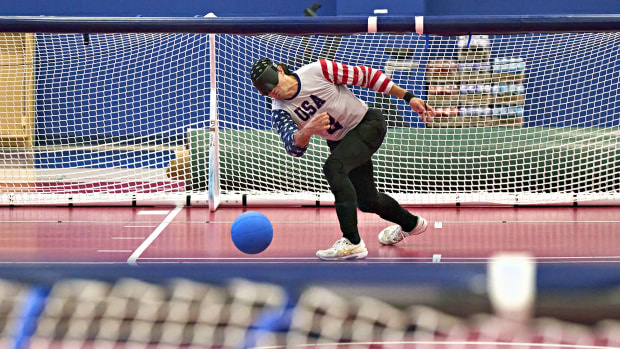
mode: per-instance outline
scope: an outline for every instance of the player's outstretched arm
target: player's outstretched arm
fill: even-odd
[[[436,115],[435,110],[421,99],[416,97],[409,98],[410,96],[405,97],[408,92],[397,85],[387,76],[380,70],[360,65],[355,67],[336,62],[321,59],[319,61],[322,74],[325,79],[330,82],[336,84],[342,84],[360,86],[372,89],[378,92],[387,93],[398,98],[405,99],[413,110],[417,112],[425,123],[432,121],[432,116]]]
[[[322,59],[319,60],[321,72],[324,78],[328,81],[334,84],[340,84],[358,86],[372,89],[378,92],[385,93],[389,91],[393,84],[390,78],[384,74],[381,70],[375,69],[361,65],[355,66],[350,66],[340,63]]]
[[[409,106],[416,112],[417,112],[424,123],[428,122],[432,122],[432,116],[436,116],[436,112],[433,108],[420,98],[414,96],[410,93],[394,83],[391,89],[390,88],[389,94],[398,98],[408,100]],[[405,98],[408,93],[410,94]]]

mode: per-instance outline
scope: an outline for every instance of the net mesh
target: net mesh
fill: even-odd
[[[265,56],[288,64],[294,69],[322,57],[350,65],[360,64],[381,69],[399,85],[426,99],[441,115],[425,125],[403,101],[367,89],[352,87],[354,93],[371,106],[381,109],[388,118],[389,131],[383,146],[375,156],[375,175],[379,190],[397,194],[404,203],[438,203],[459,201],[488,202],[549,202],[572,201],[577,194],[603,199],[615,198],[618,189],[616,161],[619,105],[617,91],[620,69],[616,58],[620,47],[618,34],[587,34],[536,34],[460,37],[424,37],[413,34],[403,35],[369,34],[338,37],[289,37],[274,35],[250,37],[227,35],[218,36],[219,50],[240,53],[218,57],[218,86],[232,85],[230,100],[220,104],[218,114],[229,133],[223,132],[222,182],[224,191],[245,192],[256,190],[291,192],[328,192],[322,174],[322,161],[329,153],[324,141],[314,140],[304,159],[287,157],[278,138],[269,128],[268,119],[269,101],[258,94],[244,75],[235,83],[228,79],[260,57]],[[250,130],[243,133],[235,132],[236,128]],[[238,149],[243,149],[242,154],[234,155]]]
[[[235,279],[223,286],[183,279],[174,279],[153,283],[131,278],[122,278],[111,282],[86,279],[57,279],[49,288],[0,279],[0,292],[3,296],[3,311],[0,315],[0,342],[9,347],[17,341],[26,348],[90,347],[143,347],[182,348],[292,347],[302,345],[354,345],[361,348],[373,348],[384,345],[478,348],[482,347],[515,346],[539,347],[546,346],[602,348],[620,346],[620,322],[616,313],[611,312],[609,317],[597,317],[593,323],[573,322],[549,316],[539,316],[522,323],[512,322],[484,311],[470,314],[472,304],[484,304],[483,296],[460,292],[449,292],[453,312],[466,312],[460,315],[416,302],[396,305],[372,296],[352,296],[350,291],[344,294],[316,286],[303,287],[298,298],[290,299],[286,289],[279,285]],[[563,314],[596,315],[603,308],[609,308],[608,296],[594,310],[581,294],[571,296],[571,306]],[[425,289],[408,285],[405,294],[418,293]],[[38,306],[31,309],[33,298]]]
[[[381,109],[388,120],[388,136],[374,158],[378,190],[394,194],[403,204],[464,202],[541,203],[618,200],[618,162],[619,68],[620,35],[616,33],[560,33],[454,37],[384,34],[363,34],[342,36],[216,35],[216,82],[221,194],[257,193],[280,194],[288,198],[329,193],[321,166],[329,151],[323,139],[312,139],[309,151],[301,158],[288,157],[271,123],[269,99],[260,96],[249,81],[249,66],[260,57],[268,57],[296,69],[320,58],[381,69],[399,85],[426,99],[440,114],[425,125],[402,100],[359,87],[350,87],[369,106]],[[34,203],[119,201],[145,196],[157,199],[175,198],[207,190],[210,95],[209,35],[190,34],[125,34],[87,35],[47,34],[4,34],[0,40],[0,83],[5,91],[0,100],[1,143],[0,176],[3,203]]]
[[[157,199],[185,192],[185,183],[165,169],[175,159],[182,160],[185,149],[185,134],[189,128],[206,128],[209,104],[207,83],[209,78],[208,61],[204,59],[207,48],[207,37],[203,35],[131,34],[110,35],[8,34],[0,37],[0,49],[3,59],[0,75],[6,99],[0,102],[0,119],[2,123],[2,150],[0,175],[4,202],[25,202],[44,203],[65,202],[72,199],[76,202],[100,201],[104,196],[112,202],[145,193]]]

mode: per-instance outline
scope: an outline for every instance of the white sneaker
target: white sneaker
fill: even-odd
[[[410,232],[405,232],[400,225],[393,225],[384,229],[378,236],[378,240],[381,244],[386,245],[393,245],[398,243],[404,239],[408,236],[413,235],[417,235],[422,233],[426,230],[428,226],[428,222],[422,217],[418,216],[418,222],[415,228]]]
[[[356,245],[351,243],[348,239],[343,237],[334,243],[332,247],[325,250],[321,250],[317,251],[316,256],[323,260],[334,260],[357,259],[365,258],[368,254],[368,250],[366,248],[365,244],[362,239],[359,244]]]

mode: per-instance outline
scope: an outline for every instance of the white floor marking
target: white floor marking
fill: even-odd
[[[90,265],[95,264],[109,265],[107,264],[127,264],[127,262],[99,261],[65,261],[61,262],[47,261],[22,261],[12,262],[0,261],[0,265],[39,264],[57,264],[59,265],[86,264]],[[364,260],[350,261],[321,261],[317,258],[313,261],[297,261],[293,260],[283,261],[253,261],[250,263],[257,264],[299,264],[303,265],[308,264],[331,264],[364,263]],[[175,261],[171,258],[174,261],[144,261],[143,264],[247,264],[247,261]],[[560,262],[552,261],[540,261],[539,264],[568,264],[572,263],[605,264],[620,264],[620,261],[564,261]],[[371,263],[378,264],[433,264],[428,260],[424,261],[377,261]],[[446,261],[445,264],[487,264],[487,260],[479,261]],[[141,258],[142,261],[148,258]]]
[[[609,348],[620,349],[620,347],[599,346],[593,345],[564,344],[554,343],[542,343],[520,342],[504,342],[482,341],[396,341],[374,342],[354,342],[340,343],[321,343],[321,346],[334,346],[367,345],[376,345],[380,344],[385,345],[398,345],[407,344],[430,345],[443,345],[454,346],[458,345],[463,346],[471,345],[482,346],[496,346],[503,347],[525,346],[543,348],[569,348],[592,349],[598,349]],[[316,344],[302,344],[298,347],[303,347],[316,346]],[[275,347],[263,346],[265,347],[255,347],[258,348],[277,348]]]
[[[167,210],[142,210],[137,213],[139,215],[165,215],[169,213],[171,211]]]
[[[136,265],[136,261],[141,255],[148,247],[160,234],[176,216],[185,206],[179,205],[166,216],[166,217],[160,224],[149,236],[131,255],[127,261],[128,264],[132,265]]]
[[[603,221],[599,220],[594,221],[588,220],[572,221],[574,220],[556,221],[546,221],[542,220],[536,221],[513,221],[509,220],[493,221],[484,221],[441,221],[442,224],[527,224],[580,224],[618,224],[620,221],[616,220],[607,220]],[[0,224],[8,223],[13,224],[20,223],[24,223],[28,224],[33,223],[74,223],[113,224],[128,224],[135,223],[135,221],[108,221],[86,220],[65,220],[61,221],[55,220],[0,220]],[[321,225],[338,224],[338,221],[280,221],[272,220],[271,224],[279,224],[302,225],[314,224]],[[188,221],[180,220],[173,223],[176,224],[231,224],[234,220],[222,221]],[[385,222],[377,221],[360,221],[357,225],[364,225],[368,224],[373,225],[385,225]],[[157,212],[155,211],[145,211],[148,212]],[[140,214],[149,214],[147,213],[137,213]]]
[[[140,260],[215,260],[238,260],[257,261],[280,260],[314,260],[318,257],[144,257]],[[567,263],[567,260],[575,260],[575,262],[585,262],[592,259],[603,260],[615,259],[620,262],[620,256],[590,256],[582,257],[566,256],[564,257],[533,257],[533,259],[542,261],[547,260],[551,262],[559,260],[563,260],[562,263]],[[436,254],[431,257],[368,257],[362,260],[395,261],[393,260],[410,261],[432,261]],[[449,260],[466,261],[486,261],[491,259],[491,257],[446,257],[439,255],[442,263]]]

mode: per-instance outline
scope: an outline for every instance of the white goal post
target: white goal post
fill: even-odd
[[[393,81],[428,101],[441,115],[425,125],[401,100],[354,86],[352,91],[370,106],[381,109],[388,120],[389,131],[384,143],[373,159],[378,189],[393,195],[404,205],[555,205],[618,204],[620,195],[620,30],[568,31],[511,33],[485,32],[473,35],[419,35],[411,22],[409,32],[383,31],[375,19],[366,21],[377,33],[347,33],[327,36],[319,25],[315,34],[299,35],[267,34],[243,35],[204,28],[193,33],[163,32],[118,29],[111,33],[95,33],[87,23],[83,34],[66,33],[70,29],[33,33],[0,33],[0,204],[143,205],[161,204],[220,205],[328,205],[334,202],[322,174],[322,164],[329,151],[323,139],[313,138],[308,152],[301,158],[289,157],[271,123],[270,102],[255,90],[248,75],[251,64],[263,56],[290,66],[291,71],[320,58],[352,65],[364,65],[383,70]],[[300,27],[313,25],[300,18]]]

